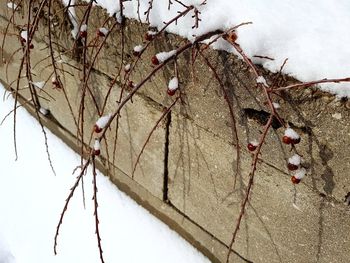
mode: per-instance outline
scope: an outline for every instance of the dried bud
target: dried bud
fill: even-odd
[[[293,165],[295,164],[288,163],[287,168],[288,166],[288,170],[293,171],[297,170],[299,167],[298,165]]]
[[[148,31],[145,35],[144,37],[146,39],[144,40],[151,41],[156,37],[154,36],[158,33],[154,31]]]
[[[302,179],[299,179],[294,176],[292,176],[291,179],[292,183],[295,184],[299,184],[301,180]]]
[[[305,168],[301,168],[297,170],[296,170],[294,174],[291,178],[291,179],[293,183],[294,184],[298,184],[301,180],[302,179],[305,177],[306,173],[306,172]]]
[[[176,90],[173,90],[167,89],[167,93],[169,96],[173,96],[176,92]]]
[[[101,129],[96,123],[94,126],[94,132],[99,133],[102,131],[102,127]]]
[[[224,39],[232,43],[235,43],[238,37],[235,31],[232,31],[228,33],[225,35],[224,34]]]
[[[88,25],[85,24],[81,25],[79,34],[81,38],[86,38],[87,36],[87,26]]]
[[[157,56],[153,56],[151,59],[152,64],[155,65],[159,65],[160,64],[158,59]]]
[[[256,140],[252,140],[254,141],[249,142],[247,146],[248,150],[252,152],[256,150],[256,149],[259,144]]]

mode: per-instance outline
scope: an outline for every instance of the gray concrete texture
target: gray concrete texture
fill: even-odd
[[[193,237],[219,261],[224,261],[228,244],[237,218],[247,182],[252,158],[246,147],[248,141],[259,138],[263,128],[261,120],[269,110],[262,92],[258,90],[250,71],[239,58],[225,52],[206,49],[203,53],[213,65],[224,84],[228,94],[228,98],[234,110],[240,147],[240,169],[236,171],[237,158],[233,127],[227,104],[219,84],[201,56],[192,61],[192,50],[187,51],[177,59],[182,100],[176,104],[172,112],[169,130],[168,166],[164,167],[166,136],[164,123],[156,130],[144,153],[135,177],[136,182],[156,197],[162,200],[164,171],[168,174],[168,204],[192,223],[180,231],[190,233],[195,224],[214,238],[215,247],[207,238]],[[350,104],[345,100],[340,100],[329,94],[310,88],[281,93],[273,99],[281,105],[280,116],[301,135],[301,143],[296,146],[308,171],[307,176],[299,185],[292,185],[286,163],[292,152],[281,141],[285,128],[271,129],[264,144],[258,166],[251,197],[234,248],[241,257],[233,256],[232,262],[347,262],[350,255],[350,229],[349,208],[343,201],[350,188],[349,168]],[[132,104],[128,104],[121,114],[120,129],[118,136],[115,166],[129,176],[136,157],[148,134],[159,118],[163,109],[171,104],[173,99],[166,94],[167,83],[174,74],[174,62],[169,65],[155,75],[135,96]],[[146,42],[143,38],[148,29],[146,25],[127,20],[124,30],[124,57],[122,62],[121,30],[118,24],[111,34],[94,65],[94,71],[89,83],[100,105],[110,82],[114,77],[121,63],[125,65],[137,59],[132,54],[133,47]],[[65,18],[57,15],[57,27],[67,30],[56,30],[59,54],[72,66],[62,65],[71,75],[65,73],[66,92],[75,113],[79,103],[81,66],[63,53],[74,46],[69,30],[69,24]],[[185,40],[166,33],[149,46],[131,76],[133,82],[138,84],[152,69],[150,59],[155,53],[171,50],[184,44]],[[76,127],[67,108],[67,102],[60,91],[45,88],[56,100],[42,101],[50,110],[59,123],[72,133],[76,135]],[[100,7],[92,8],[89,21],[88,42],[94,41],[96,30],[104,24],[108,17]],[[49,54],[47,48],[47,27],[41,25],[34,45],[42,48],[33,50],[38,56],[33,55],[33,64]],[[0,77],[10,83],[16,79],[20,53],[11,59],[7,75],[3,69]],[[90,130],[96,118],[96,111],[91,103],[86,102],[85,131]],[[8,58],[18,47],[11,44],[19,40],[16,35],[9,35],[5,49]],[[112,111],[118,98],[119,88],[115,85],[105,112]],[[37,65],[38,76],[48,76],[52,73],[47,61]],[[108,154],[105,158],[111,160],[114,141],[114,126],[108,137]],[[5,1],[1,1],[1,16],[9,17]],[[283,76],[277,80],[280,85],[294,82],[290,78]],[[261,70],[271,82],[277,75]],[[76,10],[80,20],[86,8],[82,6]],[[104,26],[109,27],[114,23],[111,18]],[[124,78],[118,78],[117,83],[122,83]],[[1,28],[5,27],[7,23],[1,22]],[[25,21],[19,16],[16,21]],[[10,27],[13,33],[19,33]],[[54,10],[61,10],[59,5]]]
[[[46,81],[43,91],[39,91],[39,95],[43,97],[40,105],[50,110],[51,117],[72,134],[77,134],[77,127],[82,86],[81,82],[82,74],[81,66],[67,56],[61,54],[57,60],[64,61],[57,64],[66,94],[65,96],[63,90],[55,89],[50,81],[53,75],[46,39],[38,38],[33,41],[35,47],[31,52],[31,63],[34,82]],[[110,131],[106,133],[108,145],[107,150],[104,146],[102,150],[103,158],[114,159],[120,169],[130,176],[137,157],[149,133],[162,114],[162,108],[155,103],[151,104],[141,97],[135,97],[132,104],[127,105],[122,111],[120,116],[117,146],[114,152],[115,124],[111,127]],[[161,126],[155,130],[147,146],[147,150],[141,157],[134,176],[135,180],[157,197],[161,199],[163,195],[163,187],[165,128]],[[16,81],[21,60],[23,55],[18,36],[19,30],[10,27],[9,33],[6,38],[4,58],[6,62],[1,65],[0,78],[16,90]],[[92,127],[99,117],[91,97],[87,92],[85,103],[84,118],[84,143],[93,146],[93,138],[99,134],[92,134]],[[111,79],[95,71],[91,75],[88,84],[100,109],[101,108]],[[116,106],[116,102],[119,98],[120,88],[114,87],[104,114],[112,112]],[[20,93],[29,100],[30,97],[29,89],[22,89],[27,86],[26,78],[22,78],[19,85]],[[7,24],[6,19],[1,19],[1,26],[2,32]],[[44,31],[39,31],[39,35],[45,35]],[[70,103],[74,117],[69,109]],[[0,41],[4,40],[2,34]],[[20,74],[24,76],[25,70]]]

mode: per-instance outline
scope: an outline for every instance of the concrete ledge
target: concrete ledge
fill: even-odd
[[[170,64],[152,78],[133,98],[133,103],[127,105],[121,114],[115,160],[111,155],[114,150],[115,133],[109,133],[99,168],[122,190],[188,240],[214,262],[225,262],[227,249],[236,221],[251,165],[251,153],[245,149],[248,141],[258,138],[262,131],[263,122],[269,111],[263,95],[255,86],[255,80],[243,62],[231,54],[221,51],[207,50],[205,54],[215,67],[229,95],[226,102],[220,87],[211,71],[200,57],[193,64],[190,51],[184,53],[178,60],[182,99],[172,110],[168,117],[155,131],[132,181],[131,175],[136,156],[151,130],[163,112],[173,101],[166,93],[166,85],[173,73],[174,65]],[[350,209],[343,201],[350,189],[349,165],[350,151],[348,145],[350,133],[350,118],[349,103],[312,88],[281,93],[273,99],[281,104],[280,115],[303,137],[297,149],[302,156],[309,175],[297,186],[292,185],[286,163],[291,154],[289,147],[281,143],[284,129],[277,127],[270,130],[263,148],[248,208],[234,247],[237,252],[231,258],[231,262],[348,262],[350,255]],[[62,35],[54,34],[59,46],[54,52],[63,60],[65,96],[47,84],[41,103],[53,112],[49,119],[43,117],[44,123],[80,154],[81,150],[77,136],[78,126],[75,122],[81,99],[81,67],[78,49],[70,59],[66,54],[75,44],[70,37],[69,24],[63,14],[57,11],[58,24],[63,25]],[[110,83],[121,63],[125,64],[135,59],[130,55],[134,46],[142,43],[147,26],[134,21],[127,21],[125,28],[124,61],[121,60],[120,31],[114,30],[94,66],[89,85],[95,102],[89,95],[85,102],[84,143],[91,146],[91,129],[98,116],[96,108],[102,106]],[[19,28],[11,26],[6,41],[4,53],[5,63],[0,64],[0,78],[14,87],[13,82],[17,79],[20,62],[20,52],[14,53],[20,46],[18,36]],[[47,56],[47,24],[49,20],[44,16],[34,42],[36,49],[32,51],[32,63],[35,80],[50,79],[52,72]],[[157,52],[173,49],[185,40],[167,33],[147,50],[131,78],[137,84],[151,70],[150,59]],[[93,8],[89,23],[88,41],[92,41],[97,28],[108,18],[102,8]],[[112,111],[116,106],[120,89],[115,85],[106,107],[106,113]],[[1,30],[6,26],[9,14],[5,6],[6,1],[0,1]],[[239,141],[235,140],[227,102],[234,110]],[[239,170],[234,167],[237,159],[236,147],[240,147],[241,159]],[[283,75],[278,81],[284,83],[295,81]],[[25,22],[21,14],[15,17],[19,26]],[[20,91],[20,98],[28,98],[28,91],[24,89]],[[82,17],[85,7],[79,7],[77,11],[78,19]],[[276,76],[261,69],[270,81]],[[24,77],[18,84],[22,88],[27,84]],[[233,188],[235,174],[237,187]],[[116,84],[123,83],[121,77]],[[72,106],[73,114],[67,109]],[[61,10],[59,4],[54,10]],[[34,112],[28,103],[28,110]]]

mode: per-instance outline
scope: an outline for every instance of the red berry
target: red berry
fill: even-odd
[[[292,142],[292,138],[291,138],[287,136],[283,136],[282,140],[283,142],[283,143],[287,144],[291,144]]]
[[[173,96],[176,92],[176,90],[173,90],[169,89],[168,88],[167,93],[169,96]]]
[[[96,156],[100,155],[100,149],[94,149],[93,152],[94,155]]]
[[[87,31],[80,31],[80,37],[82,38],[86,38],[87,36]]]
[[[230,41],[231,42],[235,42],[236,41],[238,37],[236,33],[235,32],[231,32],[230,34],[229,32],[228,38]]]
[[[253,152],[254,151],[256,150],[257,146],[251,143],[248,143],[247,147],[249,151]]]
[[[100,133],[102,130],[99,126],[95,124],[94,126],[94,130],[96,133]]]
[[[299,184],[301,180],[302,179],[299,179],[294,176],[292,176],[291,179],[292,183],[295,184]]]
[[[135,87],[135,83],[134,85],[133,81],[129,80],[131,81],[128,81],[128,87],[130,88],[134,88]]]
[[[131,67],[129,65],[128,67],[124,67],[124,72],[126,73],[130,72]]]
[[[287,166],[290,171],[294,171],[298,169],[299,167],[299,166],[294,164],[288,163],[288,165]]]
[[[158,56],[153,56],[151,59],[152,64],[155,65],[159,65],[159,61],[157,57]]]
[[[105,37],[105,34],[99,30],[98,30],[96,34],[97,34],[97,36],[101,37]]]
[[[297,144],[301,141],[300,137],[296,139],[292,139],[292,143],[291,141],[292,144]]]
[[[138,51],[133,51],[133,55],[136,57],[140,56],[140,52]]]
[[[32,49],[34,48],[34,45],[31,43],[30,42],[29,48]]]
[[[154,39],[154,35],[152,34],[146,33],[144,37],[146,39],[144,40],[151,41]]]

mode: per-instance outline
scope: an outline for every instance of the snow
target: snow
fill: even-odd
[[[136,52],[140,53],[140,51],[141,53],[144,48],[142,45],[138,45],[136,46],[135,46],[133,50]]]
[[[45,83],[45,81],[40,81],[38,82],[32,82],[32,86],[33,84],[36,88],[41,89],[44,87]]]
[[[111,117],[111,114],[107,114],[109,115],[105,115],[99,118],[96,122],[96,126],[97,126],[101,129],[102,129],[106,126],[109,121]]]
[[[295,171],[294,175],[293,175],[295,178],[300,180],[304,178],[306,174],[306,169],[302,167]]]
[[[249,143],[254,146],[257,147],[259,144],[259,142],[255,139],[249,142]]]
[[[48,115],[49,111],[48,109],[41,107],[40,106],[39,112],[45,116]]]
[[[185,16],[178,19],[177,23],[169,26],[166,31],[174,33],[193,41],[194,37],[217,29],[226,30],[243,22],[251,22],[253,24],[238,28],[236,32],[238,36],[237,42],[248,56],[254,63],[259,64],[273,72],[277,72],[287,57],[288,61],[283,69],[284,73],[303,81],[311,81],[326,78],[342,78],[350,76],[350,36],[349,32],[350,24],[350,0],[316,0],[300,1],[286,0],[282,1],[276,0],[263,1],[259,0],[208,0],[204,6],[202,0],[182,0],[183,4],[196,6],[200,12],[199,16],[200,20],[198,28],[192,28],[195,23],[192,10]],[[168,1],[153,1],[153,6],[149,15],[150,26],[160,28],[164,27],[164,23],[176,16],[178,11],[184,11],[185,7],[174,1],[168,11]],[[123,14],[130,18],[136,19],[140,16],[142,22],[146,22],[146,16],[145,12],[149,6],[149,0],[133,0],[123,2],[124,9]],[[350,97],[350,83],[330,83],[319,85],[322,90],[328,91],[340,97],[345,96]],[[97,0],[97,4],[105,8],[110,15],[120,14],[119,0]],[[236,53],[231,45],[221,39],[215,43],[213,47]],[[255,56],[269,56],[272,60]],[[141,5],[138,15],[138,1]]]
[[[161,52],[157,54],[156,53],[157,60],[158,58],[159,63],[163,63],[166,60],[175,55],[177,51],[176,50],[172,50],[168,52]]]
[[[294,154],[293,156],[288,159],[288,163],[298,166],[299,166],[301,162],[301,158],[298,154]]]
[[[65,6],[69,6],[68,9],[69,18],[72,24],[73,28],[71,31],[72,37],[75,39],[77,37],[78,31],[78,25],[77,18],[75,10],[75,8],[70,6],[75,5],[75,0],[62,0],[62,1]]]
[[[12,2],[8,2],[7,5],[8,8],[10,9],[14,9],[14,11],[17,7],[17,5],[16,4]]]
[[[108,29],[107,29],[103,27],[101,27],[100,29],[99,27],[99,31],[102,35],[103,33],[103,36],[106,36],[108,33]]]
[[[298,140],[300,137],[298,133],[296,132],[291,128],[287,128],[284,133],[284,136],[286,136],[292,139]]]
[[[21,34],[21,38],[25,41],[29,40],[28,39],[28,32],[26,30],[22,30],[24,31],[21,31],[20,36]]]
[[[70,204],[58,237],[58,253],[55,257],[53,250],[53,241],[57,223],[66,198],[77,174],[72,175],[72,171],[80,162],[80,158],[59,139],[47,131],[49,148],[57,176],[53,175],[47,160],[43,135],[40,127],[34,119],[21,107],[17,112],[17,138],[19,159],[15,161],[13,142],[13,117],[7,118],[0,128],[0,157],[1,177],[0,192],[0,263],[36,263],[40,262],[57,263],[65,263],[76,262],[93,263],[100,262],[98,252],[94,223],[92,197],[92,183],[91,170],[84,178],[86,202],[86,209],[83,209],[81,187],[77,189]],[[174,263],[183,262],[210,262],[206,258],[175,233],[128,197],[110,182],[108,178],[98,173],[97,179],[100,227],[105,262],[149,262],[160,263],[165,261]],[[13,108],[14,100],[10,98],[0,102],[0,120]],[[0,86],[0,94],[4,94],[4,89]]]
[[[124,70],[125,72],[129,72],[131,68],[131,66],[132,65],[129,64],[125,65]]]
[[[273,102],[272,104],[275,109],[280,109],[280,107],[281,107],[279,103]]]
[[[82,24],[80,28],[80,32],[84,32],[87,31],[87,24]]]
[[[159,32],[149,30],[147,33],[149,35],[153,36],[157,34]]]
[[[169,82],[168,86],[169,90],[173,90],[171,91],[178,89],[178,79],[177,77],[173,77]]]
[[[262,84],[266,87],[268,87],[267,83],[264,77],[263,76],[259,76],[256,80],[257,83]]]
[[[94,149],[95,151],[99,151],[101,148],[100,144],[100,140],[99,139],[95,139],[94,145]]]

